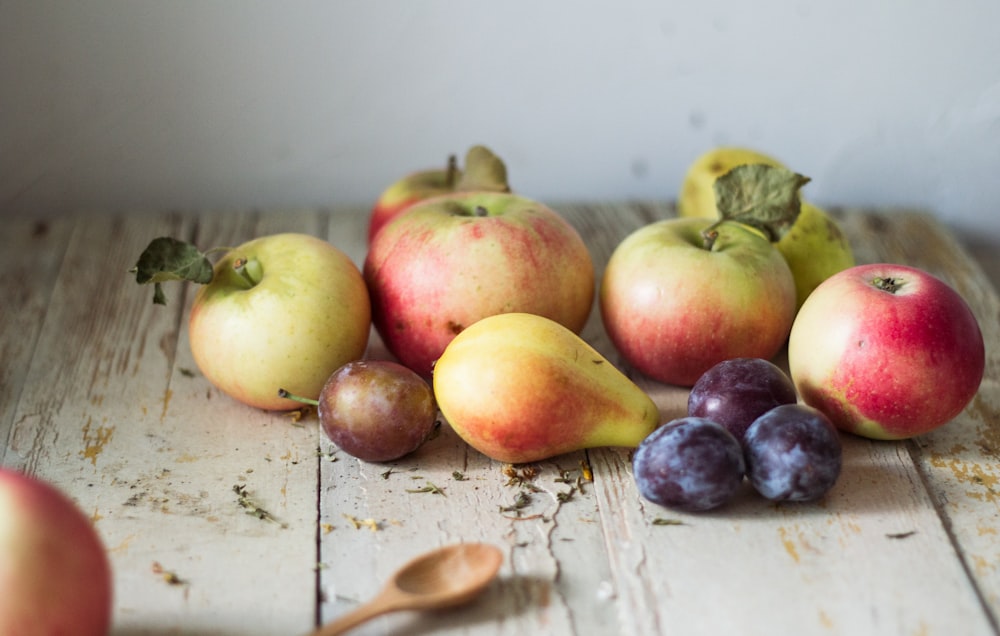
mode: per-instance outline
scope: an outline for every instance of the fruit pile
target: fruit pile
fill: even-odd
[[[839,476],[842,462],[840,438],[832,422],[820,410],[798,402],[793,382],[778,366],[759,358],[734,358],[718,363],[699,378],[689,393],[687,416],[667,423],[642,441],[633,457],[634,476],[640,493],[649,500],[668,507],[692,511],[707,510],[722,505],[735,495],[746,475],[756,491],[768,499],[778,501],[813,501],[826,494]]]
[[[324,240],[293,234],[262,237],[231,250],[214,264],[193,246],[167,238],[153,240],[134,268],[137,282],[155,284],[154,302],[165,302],[160,283],[181,278],[202,283],[191,309],[190,342],[198,367],[217,388],[252,407],[292,410],[302,401],[318,404],[323,431],[344,450],[366,461],[390,461],[417,449],[435,427],[437,411],[466,443],[499,462],[524,463],[596,446],[636,447],[633,471],[643,496],[664,504],[693,510],[715,507],[730,497],[745,477],[765,497],[777,500],[812,500],[828,492],[840,471],[839,430],[879,439],[902,439],[930,431],[952,420],[975,396],[985,368],[984,344],[976,319],[957,292],[926,272],[899,264],[856,264],[849,243],[833,218],[799,196],[808,179],[753,149],[717,148],[694,160],[681,185],[677,216],[638,228],[615,248],[599,282],[589,251],[577,231],[552,208],[511,190],[503,161],[484,146],[474,146],[460,162],[406,176],[382,192],[370,215],[367,256],[360,269]],[[665,425],[651,397],[580,337],[596,298],[605,331],[626,364],[656,382],[690,388],[689,414]],[[373,324],[395,361],[362,360]],[[789,375],[769,362],[787,345]]]

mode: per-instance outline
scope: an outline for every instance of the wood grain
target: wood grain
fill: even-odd
[[[805,505],[772,504],[745,488],[732,504],[711,513],[683,514],[648,504],[636,492],[627,448],[580,451],[528,466],[504,466],[468,448],[443,421],[437,436],[410,457],[383,464],[362,463],[340,451],[320,433],[314,414],[301,420],[244,407],[216,391],[198,372],[190,353],[185,321],[195,289],[179,284],[167,289],[168,307],[153,306],[150,289],[137,287],[126,272],[150,238],[163,234],[188,238],[201,246],[232,245],[263,234],[294,230],[327,238],[361,266],[366,251],[363,208],[85,216],[36,221],[14,219],[0,236],[0,463],[49,479],[70,494],[93,520],[110,550],[116,577],[115,635],[299,634],[373,596],[395,567],[424,550],[456,541],[488,541],[505,549],[501,577],[478,602],[450,613],[388,615],[358,629],[357,634],[772,634],[996,634],[1000,601],[1000,385],[1000,300],[986,275],[952,235],[930,215],[900,210],[836,210],[860,262],[891,261],[921,266],[957,288],[977,314],[987,342],[987,372],[977,398],[952,424],[915,440],[883,443],[845,436],[845,471],[824,501]],[[666,201],[553,204],[585,237],[599,275],[615,246],[632,230],[675,213]],[[683,414],[687,391],[657,383],[628,368],[607,339],[596,306],[582,335],[654,397],[664,420]],[[374,332],[368,356],[388,356]]]

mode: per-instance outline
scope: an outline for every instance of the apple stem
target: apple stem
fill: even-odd
[[[234,270],[252,287],[259,283],[262,275],[262,270],[259,262],[255,259],[248,259],[244,257],[239,257],[234,260],[233,265]]]
[[[458,178],[458,171],[457,158],[455,154],[451,154],[448,158],[446,173],[446,187],[453,190]]]
[[[716,228],[722,221],[716,221],[702,231],[703,245],[706,250],[711,251],[713,248],[715,243],[719,236],[719,232]]]
[[[489,211],[485,207],[481,205],[476,205],[474,212],[475,216],[480,217],[485,217],[489,216]]]
[[[291,393],[283,388],[278,388],[278,396],[282,398],[288,399],[313,406],[318,406],[319,402],[316,400],[299,396]]]

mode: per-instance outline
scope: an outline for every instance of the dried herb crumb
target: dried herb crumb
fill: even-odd
[[[505,484],[507,486],[523,486],[529,482],[533,481],[538,475],[540,471],[536,466],[531,465],[518,467],[511,464],[505,464],[502,469],[502,473],[509,479]]]
[[[179,577],[174,571],[166,570],[159,562],[155,561],[152,564],[152,572],[157,575],[162,577],[165,582],[170,585],[185,585],[188,583]]]
[[[313,409],[309,406],[303,406],[305,407],[298,408],[288,412],[288,416],[292,424],[300,424],[302,420],[310,414]]]
[[[445,496],[443,489],[438,487],[432,483],[427,481],[423,487],[415,489],[406,489],[406,492],[411,493],[427,493],[440,495]]]
[[[903,539],[907,538],[916,534],[916,530],[907,531],[896,533],[887,533],[885,536],[890,539]]]
[[[235,484],[233,490],[237,496],[238,505],[244,509],[246,514],[254,516],[259,519],[277,523],[281,528],[286,528],[287,524],[280,522],[269,512],[251,500],[244,484]]]
[[[368,519],[359,519],[351,515],[344,513],[343,516],[352,524],[355,529],[367,528],[374,532],[381,530],[381,525],[375,520],[370,518]]]
[[[672,526],[685,525],[684,521],[677,519],[657,517],[651,521],[652,525],[668,526]]]
[[[456,481],[465,481],[468,479],[467,478],[463,473],[458,471],[454,471],[452,474],[452,478]]]
[[[527,491],[520,491],[515,497],[513,504],[506,506],[499,506],[500,513],[516,512],[520,515],[520,511],[529,506],[532,502],[532,497]]]
[[[576,490],[575,487],[569,488],[569,490],[557,493],[556,497],[559,502],[562,503],[568,502],[572,500]]]

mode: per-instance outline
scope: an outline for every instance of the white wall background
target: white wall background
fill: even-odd
[[[253,1],[245,0],[0,0],[0,214],[53,213],[77,209],[141,210],[319,206],[370,203],[386,184],[412,169],[429,167],[475,143],[487,143],[506,160],[514,189],[545,201],[675,197],[684,171],[694,156],[717,144],[747,145],[767,151],[813,179],[803,194],[820,204],[912,206],[929,209],[956,229],[1000,237],[1000,3],[995,0],[723,0],[661,1],[507,0],[496,2],[429,0]]]

